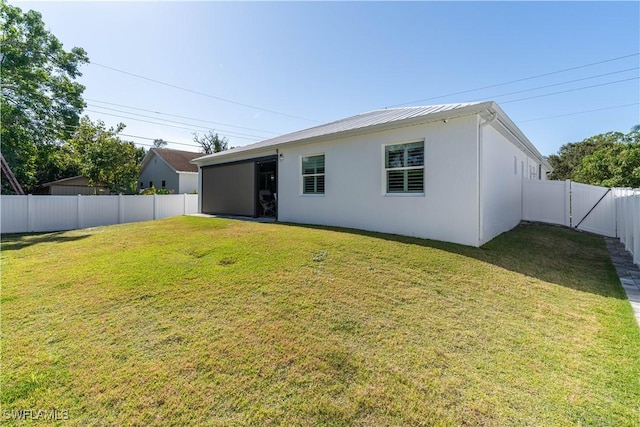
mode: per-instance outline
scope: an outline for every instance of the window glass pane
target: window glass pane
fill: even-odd
[[[400,145],[396,145],[392,146],[385,146],[386,157],[386,161],[385,168],[391,168],[404,167],[404,161],[405,163],[404,157],[405,151],[404,146]]]
[[[325,190],[325,176],[323,175],[318,175],[320,176],[316,176],[316,193],[320,194],[324,194]]]
[[[303,178],[303,193],[306,194],[314,194],[315,192],[315,176],[306,176],[304,177]]]
[[[324,173],[324,155],[318,155],[320,156],[303,157],[302,162],[302,172],[305,176],[307,174]]]
[[[412,166],[424,166],[424,147],[420,147],[408,147],[407,152],[407,166],[411,167]]]
[[[407,192],[423,192],[424,174],[424,169],[416,169],[412,170],[407,170]]]
[[[396,192],[405,192],[405,177],[406,171],[402,170],[391,170],[387,172],[387,192],[391,193]]]
[[[385,167],[387,170],[387,193],[420,193],[424,192],[424,141],[405,144],[390,145],[385,147]]]

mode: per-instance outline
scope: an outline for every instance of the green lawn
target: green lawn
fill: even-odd
[[[523,225],[478,249],[430,241],[357,231],[193,217],[179,217],[165,220],[65,232],[2,238],[1,332],[2,336],[1,396],[3,424],[13,424],[12,410],[66,411],[65,425],[355,425],[359,426],[426,425],[636,426],[640,424],[640,333],[601,238],[554,227]]]

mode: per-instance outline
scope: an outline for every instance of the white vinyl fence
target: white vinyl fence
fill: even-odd
[[[562,225],[610,237],[619,237],[626,248],[634,257],[634,262],[640,265],[640,189],[607,188],[566,181],[551,181],[523,180],[523,219],[528,220]]]
[[[198,213],[198,194],[182,194],[180,195],[125,195],[103,196],[32,196],[4,195],[0,197],[0,232],[6,233],[43,232],[77,229],[105,225],[151,220],[180,215]]]
[[[633,255],[634,263],[640,266],[640,189],[627,189],[617,188],[612,190],[615,197],[617,212],[617,237],[619,237],[621,242],[625,244],[625,248]]]

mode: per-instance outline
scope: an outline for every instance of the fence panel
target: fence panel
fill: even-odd
[[[616,237],[616,207],[613,192],[608,188],[578,183],[571,182],[571,222],[572,226],[582,230],[610,237]]]
[[[28,196],[29,204],[27,214],[29,218],[30,230],[24,231],[43,232],[69,230],[79,228],[79,215],[78,196]]]
[[[135,222],[193,213],[197,213],[198,201],[198,196],[190,194],[180,195],[124,196],[24,196],[3,195],[0,199],[1,215],[1,233],[41,232],[58,231],[130,222]]]
[[[75,196],[78,198],[80,217],[78,228],[84,228],[105,225],[110,225],[119,223],[119,202],[117,199],[118,196]]]
[[[138,222],[150,220],[154,220],[154,201],[152,196],[144,196],[128,195],[121,198],[122,205],[121,209],[122,215],[121,219],[122,223]]]
[[[614,189],[614,195],[616,200],[617,210],[617,235],[625,246],[626,250],[633,254],[634,263],[640,265],[640,189],[633,190],[631,189]]]
[[[184,214],[184,195],[180,195],[176,196],[172,195],[155,195],[155,219],[159,219],[173,216],[182,215]],[[180,198],[180,203],[174,203],[175,198]]]
[[[569,181],[551,181],[523,180],[523,219],[529,221],[534,221],[569,226],[570,222],[569,211],[570,213],[569,200]]]
[[[27,211],[28,213],[28,202],[29,196],[17,195],[15,196],[2,196],[0,199],[0,205],[1,209],[0,213],[1,229],[3,233],[18,233],[27,231],[29,228]]]
[[[186,194],[185,209],[185,214],[193,214],[198,213],[198,195],[196,194]]]

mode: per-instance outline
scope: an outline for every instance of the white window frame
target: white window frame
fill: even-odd
[[[299,164],[300,188],[300,196],[309,197],[324,197],[326,192],[326,154],[323,152],[319,153],[316,153],[300,156],[298,164]],[[323,155],[325,163],[325,173],[305,174],[304,175],[303,164],[305,158],[317,157]],[[305,177],[316,177],[319,176],[324,176],[324,191],[321,193],[304,193],[304,183]],[[316,188],[317,186],[317,180],[316,182]]]
[[[381,146],[381,155],[382,159],[381,166],[382,171],[381,176],[382,195],[392,197],[425,197],[426,177],[426,143],[425,139],[412,139],[408,140],[388,143]],[[423,166],[414,166],[394,168],[386,168],[386,149],[390,146],[415,144],[418,143],[423,143]],[[387,172],[393,170],[418,170],[423,169],[423,185],[422,192],[387,192],[388,184],[388,177]]]

